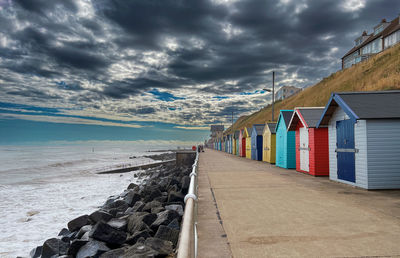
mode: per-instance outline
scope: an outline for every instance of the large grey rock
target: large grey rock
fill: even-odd
[[[115,200],[115,201],[110,203],[107,207],[107,209],[111,210],[115,210],[123,212],[124,211],[129,207],[128,203],[123,200]]]
[[[132,211],[135,212],[140,212],[142,211],[144,206],[145,206],[145,203],[141,201],[137,201],[132,208]]]
[[[127,227],[127,218],[114,218],[107,222],[107,224],[116,229],[119,230],[125,231]]]
[[[170,191],[168,197],[168,202],[171,203],[179,202],[182,203],[184,202],[184,195],[182,193],[174,191]]]
[[[139,231],[127,237],[126,244],[132,245],[136,244],[137,241],[141,238],[147,239],[150,235],[148,231]]]
[[[76,238],[80,238],[87,232],[91,231],[92,227],[92,225],[86,225],[82,227],[81,227],[76,236]]]
[[[89,216],[87,215],[83,215],[74,219],[69,222],[68,223],[68,228],[70,232],[76,231],[80,229],[81,227],[89,224]]]
[[[141,200],[141,195],[140,195],[134,190],[128,190],[127,194],[123,197],[123,199],[131,208],[137,201]]]
[[[181,183],[181,191],[185,193],[187,193],[189,188],[190,182],[190,177],[188,176],[184,176],[183,178],[182,176]]]
[[[170,222],[167,226],[169,227],[177,230],[180,231],[180,224],[177,218],[176,218]]]
[[[124,243],[127,237],[126,233],[120,230],[118,230],[103,222],[98,222],[89,233],[89,236],[97,240],[98,240],[114,245],[120,245]]]
[[[142,211],[147,212],[151,212],[151,209],[156,207],[160,207],[161,206],[161,202],[153,200],[153,201],[146,203],[142,210]]]
[[[38,246],[34,248],[33,248],[30,253],[30,257],[33,258],[39,258],[41,256],[42,250],[42,246]]]
[[[172,242],[156,238],[151,237],[146,239],[144,244],[154,250],[157,251],[159,256],[164,255],[166,256],[172,254],[173,252],[173,246]]]
[[[177,213],[181,216],[183,216],[184,212],[184,210],[182,206],[183,205],[176,204],[173,204],[165,206],[165,209],[168,210],[173,210],[177,212],[179,212]]]
[[[150,222],[155,220],[157,216],[158,215],[153,214],[139,215],[135,214],[128,217],[128,224],[127,228],[130,233],[133,234],[136,232],[146,230],[144,231],[151,232],[151,230],[148,226],[152,224],[148,222]],[[150,224],[145,223],[147,222]]]
[[[84,245],[78,252],[76,256],[76,258],[83,258],[94,257],[98,257],[102,254],[110,250],[111,249],[107,247],[105,243],[100,241],[94,240],[92,240]]]
[[[157,231],[158,227],[161,225],[167,225],[176,218],[177,218],[181,217],[179,216],[178,212],[171,210],[167,210],[157,214],[157,218],[152,224],[150,227],[153,231]]]
[[[158,256],[159,254],[158,252],[150,247],[146,246],[145,244],[138,241],[137,243],[126,250],[124,255],[125,257],[134,258],[145,258],[150,257],[148,258],[155,257],[161,257],[163,256]]]
[[[95,224],[100,221],[102,221],[106,222],[110,220],[110,219],[114,217],[109,213],[105,211],[101,210],[96,210],[98,211],[93,212],[89,217],[91,221]]]
[[[81,247],[88,243],[88,240],[76,239],[72,241],[68,250],[68,255],[76,256]]]
[[[138,185],[134,183],[130,183],[127,189],[134,189],[138,187]]]
[[[71,233],[68,229],[64,228],[59,232],[58,236],[69,236]]]
[[[43,245],[41,254],[41,258],[49,258],[55,255],[63,255],[67,254],[67,249],[68,251],[69,244],[56,238],[52,238],[47,240],[46,240]]]
[[[179,238],[179,230],[166,226],[162,225],[160,225],[154,237],[169,241],[173,243],[173,246],[176,246]]]
[[[122,247],[124,248],[120,248],[112,250],[111,250],[100,255],[100,258],[122,258],[124,257],[125,251],[128,248],[126,247]]]

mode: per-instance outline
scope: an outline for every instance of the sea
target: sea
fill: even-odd
[[[0,146],[0,257],[29,257],[30,250],[43,243],[46,239],[57,236],[61,229],[67,227],[67,222],[81,215],[89,214],[104,203],[108,196],[121,194],[131,182],[137,182],[133,175],[137,172],[110,174],[97,174],[98,172],[156,162],[152,159],[143,156],[165,152],[170,149],[175,149],[179,146],[148,144],[140,145],[134,144],[90,142],[88,143],[72,143],[20,146]],[[159,150],[161,152],[148,152]]]

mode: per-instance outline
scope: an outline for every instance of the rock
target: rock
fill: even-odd
[[[140,201],[137,201],[133,207],[132,206],[132,211],[137,212],[141,212],[143,208],[145,205],[146,204]]]
[[[135,232],[142,231],[144,230],[150,233],[152,231],[151,230],[146,222],[150,222],[152,219],[154,223],[155,218],[154,215],[156,214],[150,215],[152,214],[140,215],[135,214],[128,217],[128,230],[131,234],[135,234]]]
[[[69,236],[71,233],[68,229],[64,228],[59,232],[58,236]]]
[[[98,210],[89,215],[90,220],[95,224],[100,221],[102,221],[106,222],[110,220],[110,219],[114,217],[109,213],[105,211],[101,210]]]
[[[145,231],[140,231],[136,232],[128,237],[126,241],[126,244],[133,245],[139,240],[137,239],[143,238],[145,239],[151,236],[148,231],[147,231],[143,230]]]
[[[127,227],[127,219],[125,218],[114,218],[107,222],[107,224],[116,229],[120,230],[125,231]]]
[[[128,206],[132,207],[137,201],[141,200],[141,195],[140,195],[134,190],[129,190],[129,191],[123,198],[123,199],[128,205]]]
[[[180,182],[175,178],[177,177],[173,177],[170,181],[168,187],[169,188],[175,186],[178,188],[179,188],[179,186]]]
[[[176,246],[179,238],[179,230],[162,225],[160,225],[154,237],[169,241],[173,243],[173,246]]]
[[[151,189],[149,193],[148,193],[144,196],[144,200],[145,202],[149,202],[153,200],[153,199],[158,197],[161,196],[162,196],[162,192],[158,189],[158,186],[153,186],[155,187],[151,187],[154,189]]]
[[[154,250],[157,251],[159,256],[164,255],[166,256],[172,254],[173,252],[173,246],[172,242],[156,238],[151,237],[146,239],[144,244]]]
[[[143,243],[138,241],[137,243],[129,248],[125,251],[125,257],[134,258],[154,257],[158,257],[159,253],[155,250],[147,246]]]
[[[138,186],[138,185],[134,183],[130,183],[128,187],[126,188],[129,189],[134,189],[140,186]]]
[[[106,252],[101,255],[100,254],[100,258],[120,258],[124,257],[125,251],[128,248],[126,247],[122,247],[124,248],[120,248],[116,249]]]
[[[41,254],[41,258],[49,258],[53,256],[54,255],[62,255],[67,254],[67,252],[69,245],[68,243],[64,242],[59,239],[55,238],[51,238],[51,239],[46,240],[43,245]]]
[[[167,227],[169,227],[177,230],[180,231],[180,224],[177,218],[174,219],[174,220],[167,225]]]
[[[76,258],[98,257],[102,254],[110,250],[106,245],[105,243],[100,241],[94,240],[92,240],[84,245],[78,252]]]
[[[76,256],[81,247],[88,243],[88,240],[76,239],[72,241],[67,253],[68,253],[68,255]]]
[[[184,195],[182,193],[174,191],[170,191],[168,197],[168,202],[170,203],[175,202],[179,202],[183,203],[184,201]]]
[[[153,201],[146,203],[142,210],[142,211],[146,212],[150,212],[152,208],[159,207],[161,206],[161,203],[158,201],[154,201],[153,199]]]
[[[183,178],[182,176],[181,183],[181,187],[182,185],[181,190],[182,192],[187,193],[189,188],[190,182],[190,177],[188,176],[184,176]]]
[[[174,204],[170,205],[165,206],[165,209],[168,210],[172,210],[177,211],[180,216],[183,216],[184,212],[182,205]]]
[[[156,220],[158,216],[157,215],[157,214],[152,213],[148,213],[148,214],[141,216],[141,220],[146,224],[149,226]]]
[[[163,207],[155,207],[151,209],[151,213],[156,214],[165,210],[165,208]]]
[[[87,232],[79,239],[89,241],[90,240],[89,233],[90,235],[90,231],[88,232]]]
[[[86,225],[82,227],[81,227],[76,236],[76,238],[80,238],[87,232],[91,231],[92,227],[92,225]]]
[[[115,229],[109,225],[103,222],[98,222],[89,233],[89,236],[95,239],[114,245],[120,245],[124,243],[127,237],[126,233],[120,230]]]
[[[115,210],[120,211],[122,212],[126,210],[129,206],[128,203],[123,200],[115,200],[115,201],[109,204],[108,207],[111,211],[111,209],[117,209]]]
[[[33,248],[30,253],[30,257],[33,258],[39,258],[41,256],[42,250],[42,246],[38,246],[34,248]]]
[[[80,229],[81,227],[89,224],[89,216],[87,215],[83,215],[74,219],[69,222],[68,223],[68,228],[70,232],[76,231]]]
[[[152,224],[150,227],[153,231],[157,231],[157,228],[161,225],[167,225],[173,220],[180,217],[178,213],[175,211],[170,210],[166,210],[157,214],[157,218]]]

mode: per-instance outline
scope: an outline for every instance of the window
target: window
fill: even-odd
[[[398,32],[393,33],[384,39],[384,47],[385,49],[391,46],[392,46],[400,41],[400,30],[396,31]]]
[[[376,35],[383,31],[384,27],[383,24],[381,25],[375,29],[374,34],[375,35]]]

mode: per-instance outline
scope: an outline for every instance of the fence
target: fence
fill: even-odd
[[[197,181],[197,174],[198,166],[199,152],[196,152],[196,157],[194,163],[192,167],[192,171],[190,175],[190,184],[188,194],[184,197],[185,205],[182,227],[180,237],[177,256],[179,258],[193,258],[197,257],[197,230],[196,226],[197,222],[197,190],[198,186]]]

